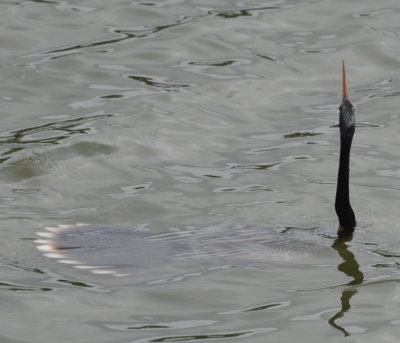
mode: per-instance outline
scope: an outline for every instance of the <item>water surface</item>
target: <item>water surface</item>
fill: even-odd
[[[101,2],[97,1],[1,1],[0,6],[2,29],[0,35],[2,128],[0,133],[1,231],[0,269],[2,342],[31,342],[34,337],[42,342],[209,342],[396,342],[400,333],[398,212],[400,167],[398,150],[400,77],[398,3],[393,1],[246,1],[168,0]],[[231,227],[281,228],[315,238],[326,248],[295,258],[221,259],[210,254],[204,263],[185,258],[140,268],[126,276],[100,275],[44,256],[34,241],[45,227],[86,223],[97,226],[145,228],[160,236],[174,229],[184,232],[214,228],[212,243],[217,242],[218,233]],[[341,60],[346,60],[350,97],[356,108],[357,125],[351,159],[351,198],[359,225],[352,241],[334,243],[337,226],[334,203],[339,144],[337,123],[340,98]]]

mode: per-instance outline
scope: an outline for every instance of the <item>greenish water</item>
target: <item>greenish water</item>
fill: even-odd
[[[398,149],[400,76],[398,6],[396,1],[241,1],[177,0],[100,2],[102,1],[0,1],[0,95],[2,122],[0,137],[0,246],[0,294],[1,342],[284,342],[397,342],[400,334],[399,272],[400,254],[399,219],[400,161]],[[128,240],[100,234],[92,242],[103,240],[129,265],[128,276],[102,275],[44,256],[35,242],[46,227],[86,223],[104,228],[139,228],[160,236],[178,231],[183,243],[195,242],[206,259],[164,258],[158,245],[129,250]],[[351,197],[358,225],[352,241],[334,243],[338,224],[334,208],[339,145],[337,122],[343,58],[347,66],[350,99],[356,107],[357,126],[351,156]],[[259,243],[289,233],[304,241],[324,247],[305,254],[294,254],[292,239],[278,243],[285,256],[267,249],[263,256]],[[251,237],[235,236],[235,255],[217,256],[215,250],[232,232],[231,227],[255,228]],[[107,253],[100,243],[82,257],[87,264],[107,265]],[[182,239],[192,233],[200,235],[204,244],[194,238]],[[214,247],[213,253],[204,253],[204,245]]]

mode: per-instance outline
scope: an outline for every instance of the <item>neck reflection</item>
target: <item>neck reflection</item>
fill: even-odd
[[[338,253],[339,255],[344,261],[344,262],[338,265],[338,270],[342,272],[346,275],[352,278],[352,281],[348,282],[346,286],[355,286],[363,283],[364,277],[363,273],[360,271],[360,267],[353,253],[348,249],[348,245],[346,243],[352,241],[352,236],[350,235],[346,237],[339,236],[332,246]],[[341,310],[329,319],[328,322],[331,326],[337,329],[342,332],[345,336],[349,336],[350,334],[345,328],[336,323],[336,320],[343,317],[345,313],[351,309],[350,299],[358,292],[356,288],[347,288],[342,291],[341,302]]]

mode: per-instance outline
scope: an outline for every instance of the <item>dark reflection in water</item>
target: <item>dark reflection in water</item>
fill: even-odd
[[[347,237],[339,237],[332,246],[338,253],[339,255],[344,261],[344,262],[338,265],[338,270],[342,272],[346,275],[354,279],[348,283],[347,282],[347,286],[354,286],[362,284],[364,277],[363,273],[360,271],[360,267],[353,253],[348,249],[348,245],[346,243],[351,241],[352,237],[351,236]],[[343,317],[345,313],[351,309],[350,299],[358,292],[357,288],[350,287],[346,288],[342,291],[341,302],[341,310],[329,319],[328,322],[331,326],[343,332],[344,336],[349,336],[350,334],[345,328],[336,323],[336,320]]]
[[[93,122],[104,118],[111,117],[111,114],[100,114],[98,115],[85,116],[72,119],[57,121],[12,131],[4,134],[0,137],[0,164],[6,161],[19,151],[31,148],[36,144],[46,144],[53,145],[58,144],[67,139],[77,134],[88,134],[93,128]]]
[[[192,16],[183,16],[176,19],[160,25],[137,26],[130,29],[115,28],[109,27],[108,29],[110,33],[118,35],[118,37],[85,44],[79,44],[43,51],[38,54],[30,55],[24,57],[32,57],[46,55],[54,55],[49,58],[49,60],[67,56],[71,56],[71,52],[75,55],[79,55],[92,48],[102,46],[108,46],[139,39],[151,38],[155,35],[165,30],[202,20],[211,19],[209,18],[217,17],[225,19],[234,19],[238,17],[249,16],[253,16],[262,11],[278,10],[286,6],[261,6],[259,7],[250,7],[242,9],[235,9],[227,11],[205,9],[200,14]],[[45,0],[34,0],[34,2],[42,3],[57,4],[56,2]],[[158,5],[151,3],[142,3],[142,5]],[[105,53],[110,51],[101,51]]]
[[[179,89],[180,88],[186,88],[192,86],[188,84],[178,84],[162,82],[157,82],[153,77],[134,75],[128,75],[129,78],[144,84],[152,87],[161,88],[166,91]]]
[[[34,292],[39,291],[51,291],[54,289],[47,287],[38,287],[27,285],[11,283],[12,282],[0,282],[0,290],[7,291],[26,292],[30,291]]]
[[[294,133],[286,134],[282,137],[285,138],[297,138],[313,136],[322,135],[322,133],[312,132],[292,132]]]

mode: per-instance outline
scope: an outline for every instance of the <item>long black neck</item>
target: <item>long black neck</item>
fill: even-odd
[[[352,133],[350,134],[345,134],[341,135],[340,159],[339,166],[338,175],[336,196],[335,207],[339,220],[339,222],[343,230],[348,233],[353,233],[356,223],[354,213],[350,204],[349,191],[349,169],[350,153],[353,135]]]

